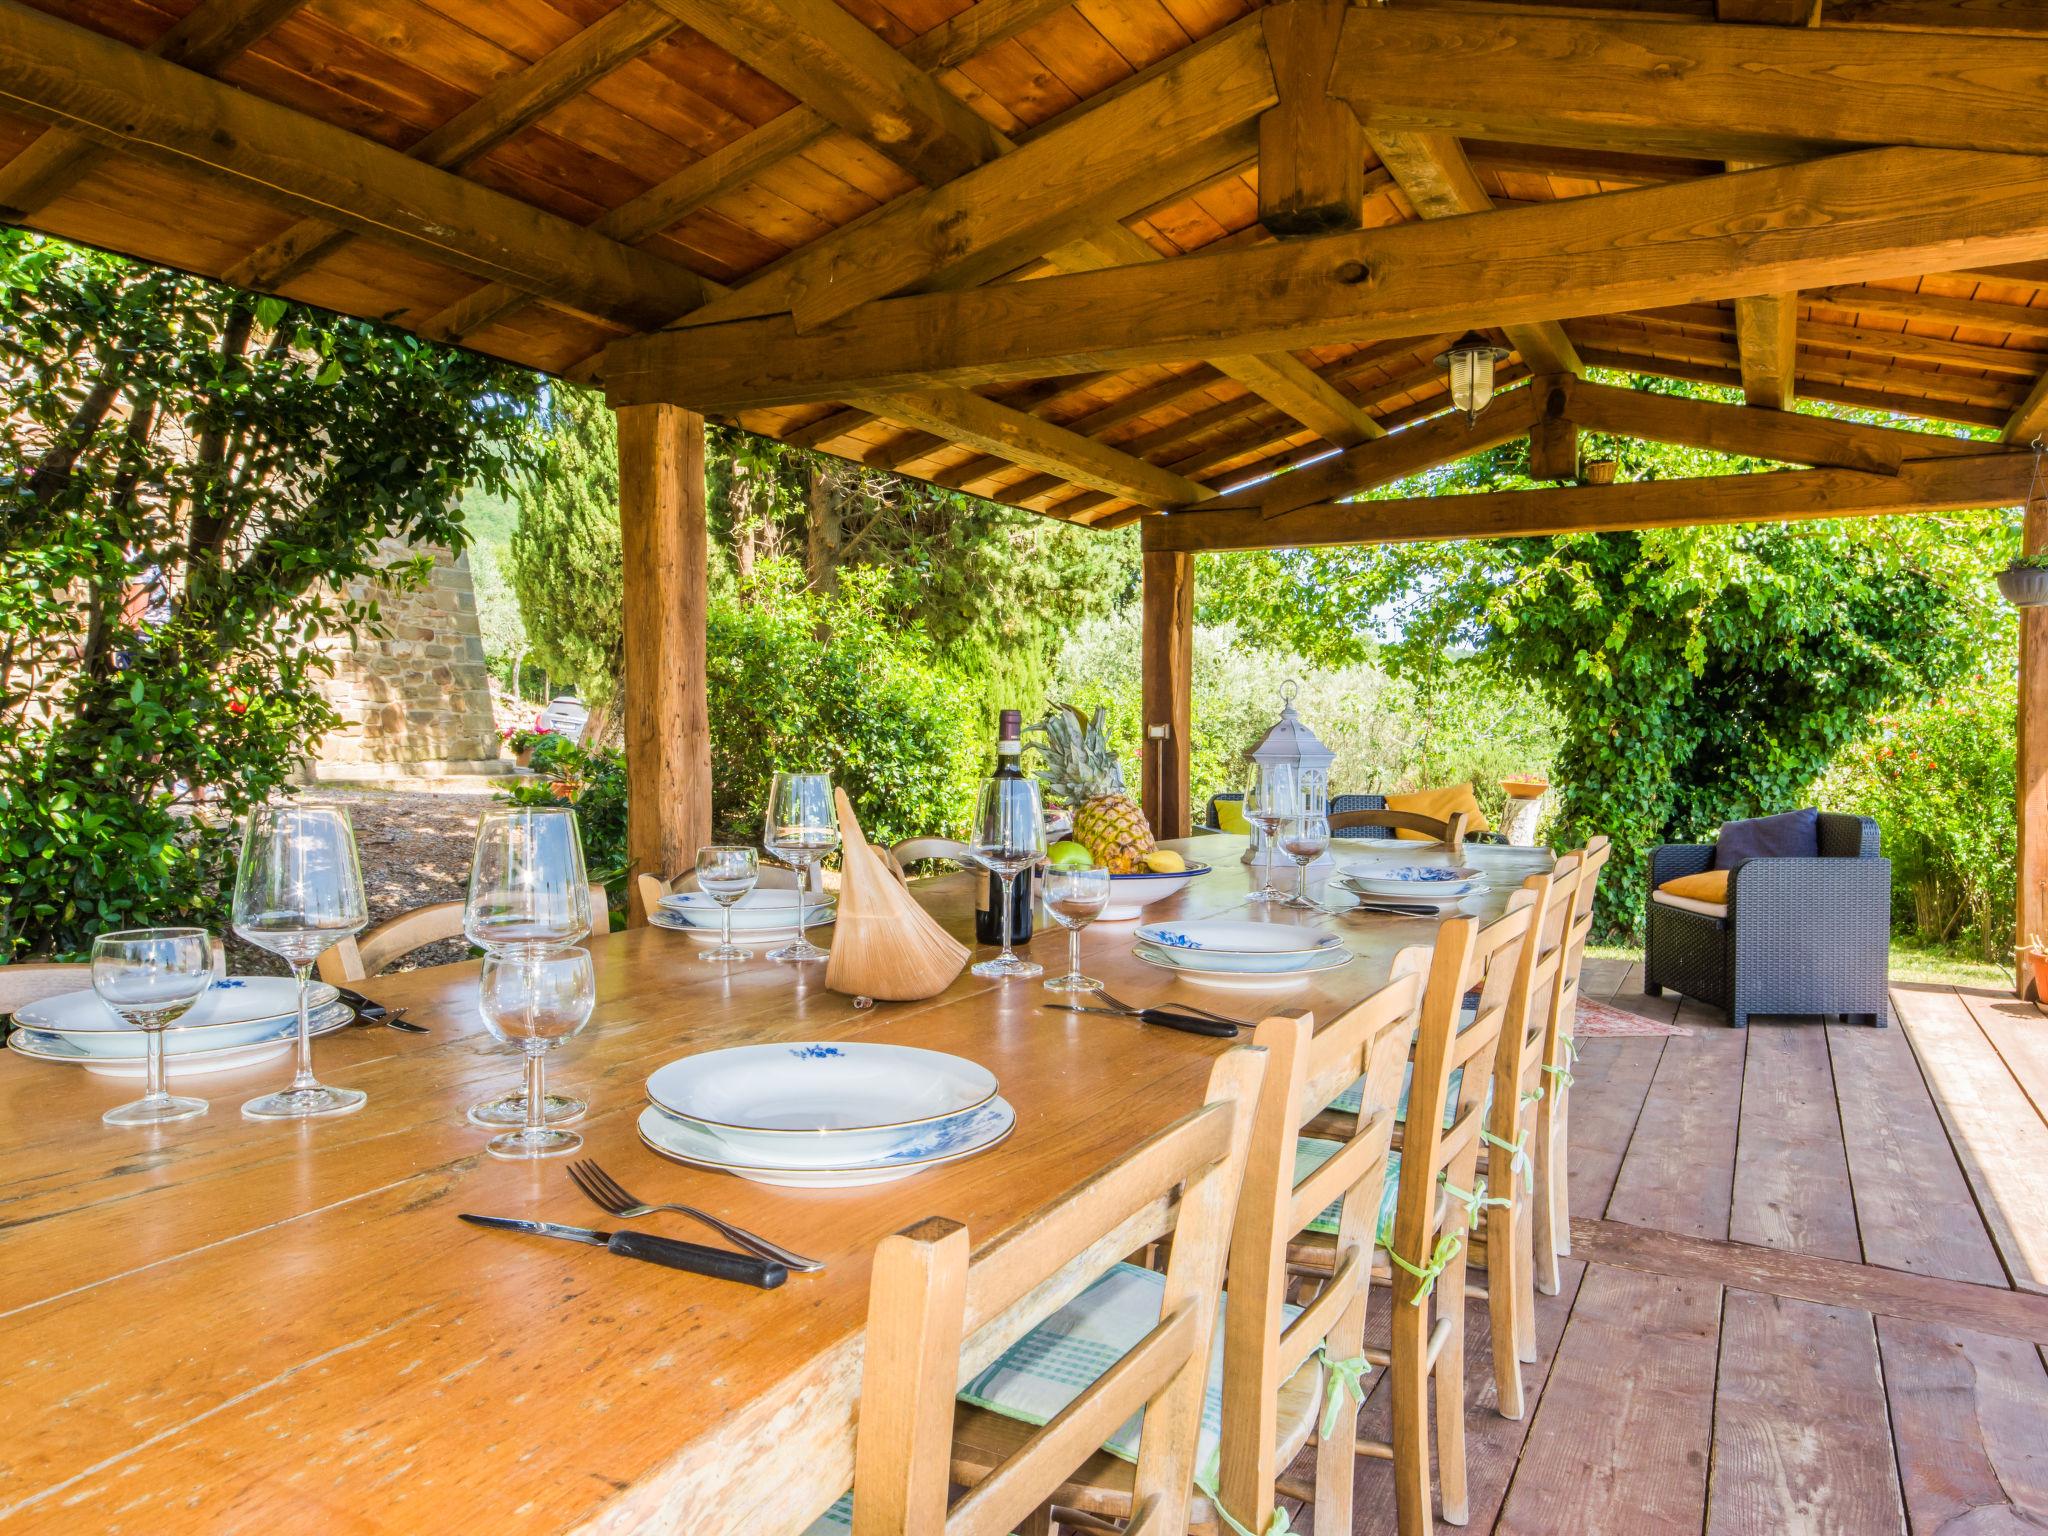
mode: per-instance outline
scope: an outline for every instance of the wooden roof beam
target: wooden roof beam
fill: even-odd
[[[204,0],[171,27],[147,51],[161,59],[201,73],[211,73],[238,56],[303,6],[307,0]],[[25,220],[74,184],[103,151],[92,139],[58,128],[51,128],[0,168],[0,218]]]
[[[185,174],[198,172],[297,216],[318,218],[604,319],[641,329],[703,301],[704,283],[682,266],[636,251],[511,197],[464,180],[325,122],[256,97],[9,0],[0,0],[0,106],[86,136],[104,146]]]
[[[1191,552],[1550,535],[1706,524],[1768,522],[2015,506],[2026,494],[2032,463],[2031,454],[2004,453],[1908,461],[1896,475],[1877,475],[1842,469],[1820,469],[1318,505],[1268,519],[1255,510],[1185,512],[1143,519],[1142,538],[1146,552]]]
[[[1494,213],[1333,235],[1128,268],[873,302],[825,334],[804,335],[786,315],[624,339],[608,350],[605,380],[616,402],[678,397],[710,411],[798,403],[869,392],[1367,340],[1484,325],[1553,320],[1954,267],[1966,252],[1986,260],[2023,260],[2048,251],[2048,159],[1946,150],[1884,149]]]
[[[1404,129],[1612,149],[1652,148],[1747,162],[1794,158],[1841,146],[1899,144],[2041,153],[2048,150],[2048,40],[1854,30],[1753,27],[1539,13],[1533,10],[1447,11],[1360,6],[1347,15],[1333,90],[1351,100],[1370,133]]]
[[[1350,105],[1328,95],[1328,84],[1348,0],[1279,0],[1260,11],[1262,30],[1279,100],[1259,117],[1259,223],[1274,235],[1283,237],[1358,229],[1363,222],[1364,140],[1362,126]]]
[[[1385,131],[1372,134],[1371,144],[1421,218],[1434,219],[1490,211],[1495,207],[1457,139],[1445,134]],[[1584,369],[1568,336],[1555,321],[1503,327],[1511,345],[1534,372],[1579,375]]]
[[[2003,425],[2003,435],[2006,442],[2029,443],[2036,437],[2048,432],[2048,371],[2044,371],[2035,381],[2026,396]]]
[[[501,80],[473,104],[406,149],[412,159],[456,171],[507,140],[624,63],[643,54],[683,24],[653,0],[630,0],[524,69]],[[350,240],[349,231],[317,218],[299,222],[229,269],[222,279],[235,286],[261,290],[276,289]]]
[[[1996,427],[2005,425],[2010,409],[1912,393],[1924,378],[1939,386],[1941,376],[1916,373],[1849,377],[1801,369],[1797,377],[1802,393],[1809,398],[1937,421]],[[1740,375],[1736,368],[1673,361],[1617,349],[1582,345],[1581,352],[1588,364],[1646,376],[1660,376],[1740,389]]]

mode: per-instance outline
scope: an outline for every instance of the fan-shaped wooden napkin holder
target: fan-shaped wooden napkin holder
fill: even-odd
[[[826,984],[834,992],[881,1000],[913,1000],[931,997],[944,990],[964,967],[971,951],[948,934],[916,901],[882,852],[867,842],[844,790],[835,790],[845,854]]]

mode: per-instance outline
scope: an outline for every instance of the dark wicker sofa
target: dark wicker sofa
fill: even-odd
[[[1888,951],[1891,892],[1890,861],[1880,856],[1878,826],[1870,818],[1824,812],[1819,818],[1819,858],[1752,858],[1733,870],[1724,919],[1648,902],[1644,990],[1653,996],[1669,990],[1725,1010],[1735,1028],[1745,1027],[1751,1014],[1846,1015],[1854,1022],[1883,1027],[1888,1019]],[[1671,879],[1712,868],[1713,844],[1661,846],[1651,854],[1650,892]]]

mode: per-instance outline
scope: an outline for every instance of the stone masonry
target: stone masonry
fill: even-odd
[[[310,775],[318,780],[368,780],[509,772],[511,765],[501,757],[471,575],[466,559],[435,546],[432,572],[424,587],[400,592],[360,582],[350,585],[349,596],[378,602],[386,632],[351,649],[338,641],[329,645],[337,663],[324,691],[345,722],[324,739]],[[389,540],[378,550],[380,560],[396,560],[420,549]]]

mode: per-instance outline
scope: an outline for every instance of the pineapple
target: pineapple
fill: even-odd
[[[1060,706],[1031,730],[1040,735],[1045,764],[1039,776],[1049,797],[1072,806],[1074,815],[1072,839],[1087,847],[1097,864],[1118,875],[1142,871],[1146,855],[1154,849],[1154,835],[1142,810],[1126,791],[1119,763],[1109,746],[1104,728],[1105,711],[1098,707],[1091,722],[1070,706]]]

